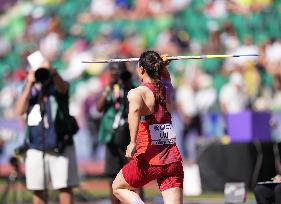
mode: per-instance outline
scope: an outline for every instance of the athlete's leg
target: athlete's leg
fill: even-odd
[[[165,204],[172,204],[170,203],[177,204],[182,204],[183,202],[183,192],[182,188],[176,187],[174,188],[170,188],[161,192],[163,197],[164,203]]]
[[[183,202],[183,180],[184,176],[183,167],[181,162],[175,162],[165,166],[167,174],[157,179],[158,185],[163,197],[164,203],[165,204],[171,204],[169,203],[178,204],[182,204]]]
[[[144,204],[144,203],[141,199],[138,194],[133,191],[132,192],[133,187],[128,184],[124,178],[124,177],[121,170],[117,175],[112,185],[113,193],[122,203],[127,204]]]

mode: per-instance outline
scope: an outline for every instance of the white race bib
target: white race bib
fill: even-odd
[[[175,144],[176,142],[176,136],[173,130],[173,128],[172,124],[167,123],[165,124],[157,124],[149,125],[149,129],[152,141],[151,144],[154,145],[160,145],[171,144]]]

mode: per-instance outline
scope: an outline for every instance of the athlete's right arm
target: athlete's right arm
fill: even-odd
[[[170,60],[168,60],[168,55],[163,55],[161,56],[165,64],[166,65],[162,68],[161,73],[161,80],[165,80],[166,81],[171,82],[171,78],[170,74],[168,70],[168,66],[170,62]]]
[[[161,71],[161,80],[164,80],[168,82],[171,82],[171,77],[167,67],[166,65]]]
[[[29,71],[28,75],[27,82],[21,96],[18,99],[16,103],[16,114],[21,115],[23,115],[27,110],[28,104],[28,100],[30,92],[34,82],[35,82],[34,73],[33,71]]]
[[[136,89],[132,89],[128,94],[129,108],[128,119],[130,134],[130,143],[127,148],[126,155],[126,157],[131,158],[133,155],[135,150],[136,142],[137,135],[139,122],[140,118],[140,113],[142,102],[142,97],[140,91],[137,87]]]
[[[171,112],[173,108],[173,104],[174,90],[173,86],[171,82],[171,77],[167,67],[166,65],[162,70],[161,74],[161,78],[162,82],[164,85],[166,89],[166,96],[167,102],[166,106],[169,112]]]

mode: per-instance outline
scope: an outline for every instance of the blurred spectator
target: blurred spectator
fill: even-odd
[[[59,199],[61,204],[65,203],[70,204],[74,202],[73,191],[73,187],[78,186],[79,182],[75,148],[73,140],[73,133],[70,133],[66,127],[74,128],[67,118],[69,102],[69,86],[60,76],[47,60],[42,62],[35,68],[45,70],[44,75],[49,74],[44,82],[35,77],[35,71],[29,70],[26,80],[26,84],[18,98],[16,104],[16,112],[21,117],[26,117],[24,126],[25,125],[27,129],[24,143],[20,149],[24,151],[20,153],[25,155],[25,162],[26,184],[28,190],[32,191],[34,204],[38,204],[47,203],[48,199],[48,194],[47,192],[49,181],[52,182],[53,188],[59,191]]]
[[[281,77],[280,75],[276,75],[273,79],[272,95],[271,104],[271,110],[273,111],[280,112],[281,110]]]
[[[76,79],[80,77],[83,72],[84,72],[88,65],[89,64],[83,63],[81,62],[84,61],[90,61],[92,58],[92,50],[89,49],[89,46],[87,42],[83,39],[77,39],[63,55],[63,59],[68,65],[68,67],[63,71],[62,75],[64,79],[68,81]]]
[[[198,89],[197,94],[196,92],[195,100],[197,105],[198,111],[199,109],[200,114],[205,114],[215,109],[215,108],[217,97],[216,91],[213,85],[213,80],[210,75],[209,75],[205,73],[201,72],[197,79]]]
[[[30,16],[27,16],[27,25],[26,34],[29,38],[37,40],[39,40],[43,34],[47,31],[49,20],[48,16],[44,15],[45,14],[45,10],[41,7],[36,7],[38,8],[35,8]]]
[[[232,54],[236,54],[238,53],[242,55],[245,54],[259,54],[258,46],[255,44],[253,44],[253,41],[251,36],[250,35],[246,35],[243,40],[243,41],[242,45],[241,45],[234,50],[233,49]],[[256,57],[241,57],[239,58],[234,60],[234,58],[230,58],[234,64],[239,65],[242,69],[246,66],[242,66],[244,65],[248,62],[257,62],[258,58]]]
[[[174,13],[179,11],[186,7],[189,4],[190,0],[166,0],[162,1],[158,0],[153,0],[149,1],[145,0],[137,0],[133,1],[127,0],[108,0],[104,1],[98,0],[92,0],[91,3],[90,12],[86,12],[82,14],[78,17],[80,22],[88,22],[94,19],[103,19],[103,20],[115,18],[121,18],[138,19],[150,16],[156,16],[165,14],[170,13]]]
[[[50,17],[48,24],[48,27],[44,36],[40,41],[40,49],[44,55],[48,60],[53,61],[57,56],[59,51],[62,35],[63,35],[62,31],[60,27],[60,22],[59,17],[54,14]]]
[[[167,0],[167,3],[168,11],[176,12],[181,10],[186,7],[190,4],[192,0]]]
[[[83,102],[83,104],[77,104],[75,105],[79,107],[81,106],[83,110],[82,117],[85,121],[85,126],[87,129],[92,140],[92,146],[93,156],[92,154],[94,160],[98,160],[99,158],[99,148],[98,133],[100,124],[100,120],[102,116],[102,115],[97,109],[97,103],[99,94],[101,91],[102,85],[100,79],[96,77],[92,77],[92,78],[86,81],[84,85],[82,85],[83,90],[85,94],[77,94],[76,93],[77,97],[82,98],[81,103]],[[79,90],[81,90],[80,87]]]
[[[219,97],[219,101],[221,109],[224,113],[237,113],[243,111],[247,108],[248,102],[248,97],[245,91],[244,81],[242,75],[238,72],[234,72],[230,75],[230,79],[229,82],[222,87]]]
[[[191,161],[196,161],[196,143],[198,136],[202,136],[203,131],[202,122],[202,116],[207,113],[215,109],[216,102],[217,98],[216,93],[211,76],[210,76],[202,71],[199,66],[195,64],[188,67],[188,71],[186,70],[185,78],[182,84],[180,84],[176,92],[177,110],[183,122],[183,130],[181,133],[182,139],[183,141],[177,143],[181,146],[180,149],[184,157]],[[186,141],[187,139],[187,146],[185,145]]]
[[[179,52],[179,49],[177,45],[178,45],[176,40],[176,36],[174,31],[171,27],[171,29],[168,29],[159,34],[158,36],[156,45],[157,49],[158,50],[162,53],[166,53],[173,56],[174,55]]]
[[[257,57],[241,57],[239,58],[228,58],[226,59],[224,64],[223,69],[225,69],[227,73],[230,73],[236,71],[241,72],[243,73],[246,69],[248,64],[253,64],[257,63],[258,59]],[[259,54],[259,50],[257,46],[253,44],[251,36],[245,36],[243,43],[243,44],[240,45],[232,50],[231,51],[229,54],[234,54],[234,55],[238,53],[242,55],[245,54]]]
[[[15,105],[14,103],[17,96],[17,90],[12,84],[9,86],[7,86],[3,88],[0,92],[0,107],[4,110],[1,110],[2,114],[5,118],[13,118],[15,117],[14,106]]]
[[[10,50],[11,49],[11,45],[5,38],[1,37],[0,38],[0,57],[2,57],[6,55]]]
[[[196,64],[190,66],[188,71],[185,71],[185,77],[176,92],[176,96],[177,110],[183,122],[183,130],[181,134],[182,138],[182,141],[178,143],[181,147],[179,148],[184,158],[186,158],[191,161],[195,161],[196,157],[195,142],[197,136],[202,136],[202,127],[199,109],[198,108],[196,99],[196,95],[198,87],[197,86],[196,79],[199,74],[199,69]],[[187,147],[185,144],[187,139]]]
[[[269,73],[270,73],[273,75],[280,74],[280,71],[281,57],[279,53],[281,52],[281,40],[270,40],[266,45],[265,52],[267,69]]]
[[[114,15],[116,8],[115,1],[113,0],[92,0],[91,5],[91,13],[94,19],[95,18],[101,18],[106,19],[110,18]]]
[[[7,119],[11,119],[16,118],[15,107],[14,109],[16,99],[19,92],[23,85],[23,81],[25,80],[26,74],[26,70],[20,68],[15,71],[11,71],[6,73],[5,77],[3,81],[8,84],[2,89],[0,89],[0,111],[2,116]]]
[[[124,63],[111,63],[108,65],[109,73],[109,84],[105,88],[102,94],[97,102],[97,110],[104,113],[103,114],[100,125],[99,132],[99,141],[106,144],[105,161],[105,174],[109,179],[109,184],[111,188],[114,179],[124,165],[128,162],[125,156],[127,146],[130,142],[130,136],[128,120],[129,103],[127,97],[128,92],[132,89],[136,87],[132,80],[131,74]],[[121,203],[113,194],[112,189],[110,192],[111,199],[111,203],[114,204]],[[139,192],[143,198],[142,191]]]
[[[252,61],[247,61],[244,65],[243,80],[244,78],[245,91],[247,94],[249,98],[249,106],[250,104],[251,108],[254,103],[260,92],[261,78],[259,73]]]
[[[225,18],[227,14],[226,0],[212,0],[210,2],[209,0],[205,8],[205,11],[207,15],[213,18]]]
[[[232,52],[240,45],[240,41],[239,40],[236,32],[231,22],[229,21],[225,21],[223,25],[220,37],[221,41],[221,43],[224,49],[227,53],[231,53]]]
[[[141,18],[147,16],[151,14],[150,12],[149,3],[151,1],[147,0],[136,0],[135,2],[135,6],[134,10],[135,12],[134,16],[138,18]]]
[[[249,14],[249,12],[254,11],[258,12],[262,10],[268,6],[272,3],[272,0],[230,0],[226,2],[228,2],[228,6],[229,10],[233,12],[237,12],[243,14]]]
[[[144,48],[145,43],[145,39],[138,33],[134,30],[130,31],[128,31],[125,35],[123,42],[120,45],[119,50],[124,56],[128,57],[135,56],[139,56],[142,51],[143,46]]]

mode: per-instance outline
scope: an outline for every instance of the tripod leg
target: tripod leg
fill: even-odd
[[[3,192],[2,193],[2,197],[0,199],[0,204],[4,204],[7,203],[7,196],[9,192],[11,183],[10,179],[10,175],[8,179],[7,179],[5,188]]]
[[[22,188],[22,183],[20,178],[17,178],[17,179],[14,186],[15,186],[15,200],[17,204],[19,204],[23,203],[23,193],[21,189],[22,189],[21,186]]]

